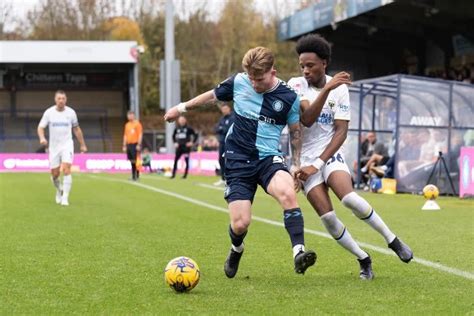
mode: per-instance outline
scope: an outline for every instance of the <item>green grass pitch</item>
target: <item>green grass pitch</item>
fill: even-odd
[[[332,239],[306,233],[307,248],[317,250],[318,262],[303,276],[294,274],[289,238],[284,228],[260,221],[253,221],[246,242],[246,249],[236,279],[227,279],[223,272],[223,264],[229,248],[228,215],[218,210],[226,207],[222,192],[202,185],[217,181],[216,177],[194,177],[172,180],[155,175],[143,176],[138,186],[125,180],[128,175],[74,174],[69,208],[54,204],[54,190],[47,174],[0,174],[0,315],[30,314],[128,314],[206,314],[210,315],[253,314],[309,315],[314,314],[445,314],[462,315],[474,313],[474,205],[472,200],[442,197],[438,199],[442,211],[420,211],[424,200],[421,196],[363,194],[397,235],[412,247],[416,257],[457,270],[459,275],[415,262],[404,264],[398,258],[370,249],[376,278],[371,282],[359,281],[357,261]],[[189,294],[175,294],[164,282],[163,270],[168,260],[181,255],[191,257],[200,265],[201,283]],[[386,249],[383,239],[333,199],[338,215],[358,241]],[[282,223],[282,211],[272,199],[259,190],[254,205],[254,216]],[[307,229],[324,232],[324,228],[304,197],[299,194]],[[186,201],[180,197],[195,199]],[[181,196],[170,196],[173,192]]]

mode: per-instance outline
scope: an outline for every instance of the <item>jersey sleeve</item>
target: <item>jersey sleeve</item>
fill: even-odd
[[[293,77],[287,82],[288,86],[292,88],[298,95],[300,99],[300,101],[306,101],[310,100],[305,96],[305,88],[304,86],[298,78]]]
[[[75,111],[72,111],[71,117],[71,121],[72,127],[76,127],[79,126],[77,115]]]
[[[233,75],[222,82],[214,89],[214,93],[216,97],[219,101],[231,101],[233,100],[234,90],[234,83],[236,75]]]
[[[340,90],[340,94],[337,100],[337,103],[335,108],[334,119],[337,120],[345,120],[349,121],[350,119],[350,104],[349,91],[347,85],[343,85]]]
[[[300,118],[300,100],[299,96],[296,96],[296,98],[288,114],[287,123],[288,125],[292,125],[299,122]]]
[[[49,111],[45,111],[40,121],[38,126],[42,128],[46,128],[48,126],[49,122]]]

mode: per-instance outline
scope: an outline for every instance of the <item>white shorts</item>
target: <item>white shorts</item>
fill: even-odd
[[[60,167],[61,163],[65,163],[72,164],[74,156],[74,150],[73,146],[66,146],[58,150],[51,150],[51,147],[49,153],[49,157],[50,169],[54,169]]]
[[[349,168],[345,162],[345,159],[341,151],[335,153],[333,157],[328,160],[321,170],[311,176],[304,182],[303,181],[304,186],[304,190],[306,195],[315,187],[320,184],[327,181],[331,173],[335,171],[346,171],[350,176],[350,172]],[[312,161],[303,158],[302,161],[301,166],[306,166],[314,163],[317,157]]]

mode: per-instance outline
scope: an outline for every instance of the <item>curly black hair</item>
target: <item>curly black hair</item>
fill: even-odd
[[[321,59],[325,59],[329,65],[331,57],[331,47],[327,40],[318,34],[309,34],[304,36],[303,36],[297,41],[296,46],[296,51],[299,56],[303,53],[314,53]]]

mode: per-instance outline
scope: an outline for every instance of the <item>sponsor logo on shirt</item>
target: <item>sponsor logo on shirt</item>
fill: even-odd
[[[347,105],[341,104],[340,103],[339,108],[342,112],[348,112],[349,110],[349,106]]]
[[[67,122],[51,122],[51,127],[68,127],[71,125]]]
[[[328,124],[333,124],[334,119],[332,114],[330,113],[323,113],[319,116],[318,121],[318,123],[321,124],[330,125]]]

